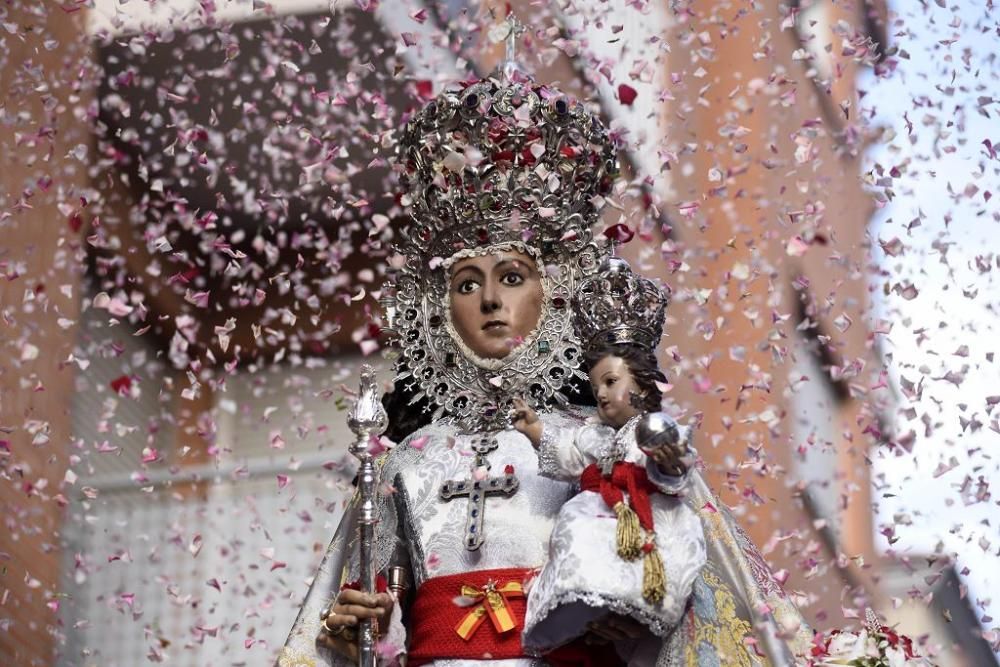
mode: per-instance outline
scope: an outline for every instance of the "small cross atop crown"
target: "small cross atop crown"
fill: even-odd
[[[516,51],[517,41],[521,34],[526,33],[526,27],[518,21],[514,13],[509,13],[505,20],[507,28],[506,43],[506,52],[505,59],[512,62],[516,61]]]
[[[521,69],[516,59],[516,50],[518,38],[527,30],[523,23],[519,22],[513,12],[509,12],[506,18],[489,32],[490,39],[495,43],[505,42],[505,57],[499,69],[502,76],[508,80],[512,80],[514,72]]]

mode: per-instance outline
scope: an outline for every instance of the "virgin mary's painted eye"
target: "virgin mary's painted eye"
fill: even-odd
[[[525,282],[525,279],[519,272],[511,271],[504,274],[501,278],[500,283],[508,287],[519,286]]]
[[[479,282],[471,279],[467,279],[460,282],[456,287],[455,291],[460,294],[472,294],[479,286]]]

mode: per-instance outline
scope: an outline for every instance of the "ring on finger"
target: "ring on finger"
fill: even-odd
[[[338,624],[331,627],[325,623],[330,619],[323,619],[322,625],[325,632],[332,637],[342,637],[350,641],[354,641],[354,631],[347,626]]]

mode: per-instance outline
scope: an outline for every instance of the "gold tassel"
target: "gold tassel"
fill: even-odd
[[[649,542],[650,548],[646,551],[643,562],[643,596],[650,604],[657,604],[663,600],[665,593],[666,576],[660,552]]]
[[[641,534],[639,521],[635,512],[625,502],[619,501],[613,508],[617,517],[617,529],[616,534],[617,552],[620,557],[628,561],[635,561],[641,553]]]

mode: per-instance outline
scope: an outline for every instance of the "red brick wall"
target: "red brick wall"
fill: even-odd
[[[793,370],[799,294],[808,295],[808,317],[820,326],[840,364],[863,360],[869,373],[875,364],[868,344],[869,301],[865,284],[866,230],[873,206],[860,178],[860,158],[837,137],[846,123],[840,104],[850,102],[850,122],[857,123],[856,65],[847,60],[827,93],[805,77],[806,65],[793,59],[793,51],[801,46],[793,28],[782,26],[782,14],[768,2],[757,7],[718,0],[693,0],[670,34],[669,70],[680,79],[667,85],[675,99],[665,109],[669,135],[679,157],[671,169],[674,194],[664,207],[677,223],[680,249],[690,270],[665,277],[676,288],[702,291],[704,304],[679,299],[671,308],[671,339],[685,359],[674,372],[675,397],[704,414],[699,451],[713,470],[708,479],[728,503],[743,505],[748,510],[741,522],[760,547],[784,535],[768,559],[790,571],[789,589],[804,591],[815,601],[802,609],[818,627],[842,625],[841,606],[852,606],[841,594],[847,580],[823,547],[795,488],[793,389],[787,381]],[[874,418],[860,393],[841,404],[830,417],[838,433],[836,470],[829,471],[840,492],[841,511],[828,519],[840,529],[839,553],[873,562],[872,514],[864,428]],[[862,21],[859,8],[831,4],[831,24],[842,19],[856,26]],[[752,461],[751,446],[768,467],[764,475],[758,466],[732,465]],[[810,243],[805,251],[788,250],[790,240],[798,236]],[[738,496],[752,490],[762,501],[758,506]],[[851,381],[861,390],[872,384],[865,374]],[[681,205],[694,203],[697,212],[685,217]],[[792,286],[801,275],[809,284],[799,291]],[[824,562],[816,571],[806,567],[811,558]],[[839,55],[841,38],[833,37],[834,52]],[[728,482],[734,483],[736,494],[725,491]],[[795,151],[810,139],[810,150]]]
[[[75,320],[78,312],[81,237],[72,231],[65,206],[78,207],[87,182],[86,161],[92,152],[87,126],[76,117],[93,99],[87,87],[73,90],[89,54],[81,12],[67,12],[54,3],[12,3],[4,3],[4,25],[17,25],[16,35],[4,30],[0,39],[0,155],[4,156],[0,176],[0,442],[0,505],[4,524],[0,536],[0,655],[4,664],[43,665],[51,663],[56,644],[57,598],[60,560],[59,529],[63,499],[73,494],[62,490],[71,437],[69,401],[73,388],[74,366],[64,362],[71,353],[76,328],[58,319]],[[71,154],[81,143],[88,153]]]

